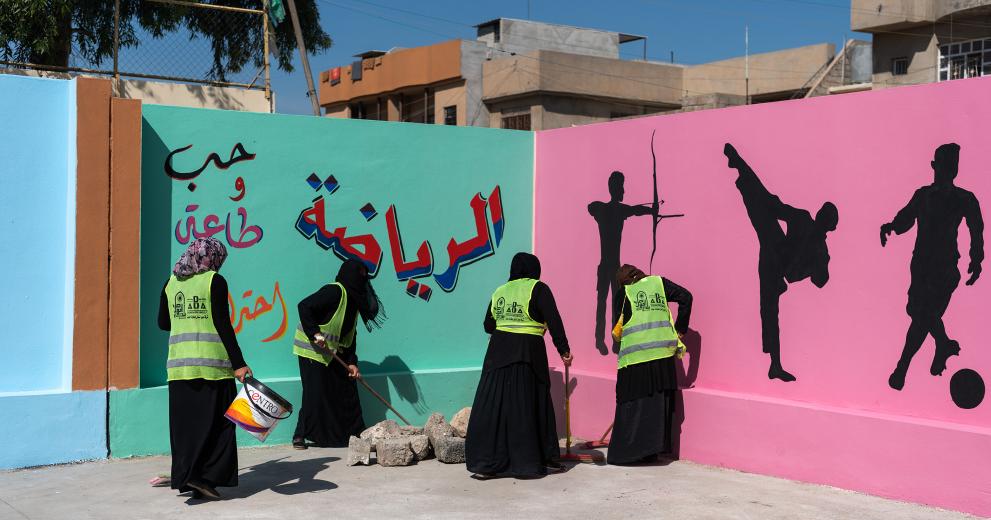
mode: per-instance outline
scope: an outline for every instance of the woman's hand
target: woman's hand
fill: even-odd
[[[347,366],[348,373],[348,377],[352,379],[356,379],[360,377],[360,373],[357,366],[352,364]]]
[[[563,362],[565,366],[569,366],[570,367],[572,363],[574,358],[573,354],[570,351],[566,353],[561,355],[562,362]]]
[[[314,339],[313,344],[320,348],[326,348],[326,339],[324,335],[320,333],[314,334]]]
[[[249,376],[253,376],[253,372],[251,370],[247,365],[243,367],[238,369],[234,371],[234,375],[240,382],[244,382],[245,377]]]

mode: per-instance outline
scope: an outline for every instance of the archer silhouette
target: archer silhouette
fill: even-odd
[[[616,273],[620,266],[620,249],[624,224],[626,219],[633,216],[657,216],[658,208],[650,205],[627,205],[622,202],[625,194],[625,177],[621,171],[614,171],[609,175],[608,184],[611,200],[607,202],[595,201],[588,204],[588,211],[598,224],[600,243],[600,261],[597,271],[597,298],[595,332],[596,347],[601,355],[608,355],[608,348],[605,342],[606,328],[606,295],[614,294],[619,287],[616,278]],[[614,297],[610,323],[614,323],[618,317],[617,304]],[[618,353],[618,345],[614,340],[612,348],[614,353]]]
[[[829,280],[828,264],[829,258],[825,233],[835,230],[838,222],[838,210],[830,201],[824,203],[813,219],[808,211],[789,206],[767,190],[756,174],[730,143],[724,145],[724,153],[728,159],[728,166],[737,170],[739,174],[736,185],[740,192],[752,225],[757,234],[760,247],[758,265],[763,350],[772,358],[767,378],[790,382],[797,378],[782,368],[780,357],[780,334],[778,318],[780,296],[787,291],[788,285],[808,278],[821,289]],[[785,222],[788,231],[782,230],[779,220]]]
[[[897,391],[903,388],[907,371],[913,357],[920,349],[928,334],[935,340],[936,348],[930,371],[932,375],[942,375],[949,357],[960,354],[959,344],[948,337],[942,318],[961,277],[957,264],[960,257],[957,240],[961,220],[966,219],[970,234],[970,257],[968,286],[973,285],[981,274],[984,255],[983,230],[984,226],[979,203],[974,194],[953,184],[958,172],[960,146],[954,143],[940,145],[935,151],[931,166],[934,172],[934,183],[919,188],[905,207],[899,211],[891,222],[881,226],[881,246],[885,247],[889,233],[904,234],[918,222],[917,235],[910,265],[911,283],[908,292],[907,314],[912,318],[907,332],[903,351],[894,371],[889,378],[889,386]]]

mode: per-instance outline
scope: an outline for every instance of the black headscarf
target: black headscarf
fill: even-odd
[[[536,256],[525,252],[520,252],[515,255],[512,260],[510,270],[510,281],[524,278],[535,279],[540,279],[541,269],[539,260]]]
[[[384,309],[371,284],[367,267],[360,261],[351,259],[344,262],[341,266],[337,276],[336,281],[345,287],[349,299],[353,299],[356,303],[358,312],[367,330],[371,331],[373,327],[378,329],[386,318]]]

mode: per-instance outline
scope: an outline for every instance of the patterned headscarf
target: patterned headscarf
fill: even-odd
[[[227,257],[227,250],[223,243],[212,237],[195,239],[176,262],[172,272],[179,278],[185,278],[208,271],[219,271]]]

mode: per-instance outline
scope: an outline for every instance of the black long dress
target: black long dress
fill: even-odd
[[[495,330],[496,322],[487,307],[484,322],[485,331],[491,335],[469,422],[466,439],[466,464],[469,471],[479,474],[505,474],[517,476],[532,476],[546,474],[546,463],[558,459],[560,452],[553,405],[550,393],[549,369],[545,342],[542,336],[510,333]],[[550,289],[543,282],[538,282],[533,290],[529,304],[530,315],[536,321],[546,323],[557,350],[562,355],[570,351],[563,324]],[[539,277],[539,266],[536,276],[517,275],[511,279]]]
[[[235,425],[224,417],[224,413],[236,397],[236,386],[233,378],[222,380],[189,379],[169,381],[169,407],[170,441],[172,457],[171,487],[182,492],[194,491],[186,484],[198,480],[213,487],[232,487],[238,485],[238,469]],[[228,286],[226,281],[220,274],[214,274],[210,289],[210,296],[213,322],[235,371],[246,365],[229,319]],[[170,306],[163,287],[158,317],[158,325],[163,330],[171,330]]]
[[[677,385],[675,357],[630,365],[618,371],[616,385],[616,407],[613,430],[608,449],[607,460],[608,464],[629,464],[643,461],[672,450],[672,427],[674,419]],[[675,328],[680,334],[688,331],[693,297],[689,291],[665,278],[663,282],[668,301],[679,304]],[[632,304],[626,298],[623,314],[624,323],[630,321]],[[621,291],[615,299],[625,299]]]
[[[298,357],[300,376],[303,389],[302,400],[294,440],[306,439],[319,447],[347,447],[350,436],[360,434],[365,428],[356,382],[348,377],[347,370],[333,359],[327,366],[308,358]],[[300,302],[298,308],[301,324],[304,332],[311,340],[319,331],[319,324],[329,322],[341,300],[341,289],[335,285],[326,285]],[[355,327],[357,316],[357,304],[353,298],[349,298],[345,312],[343,331]],[[348,364],[357,364],[356,340],[350,347],[338,351],[338,355]]]

